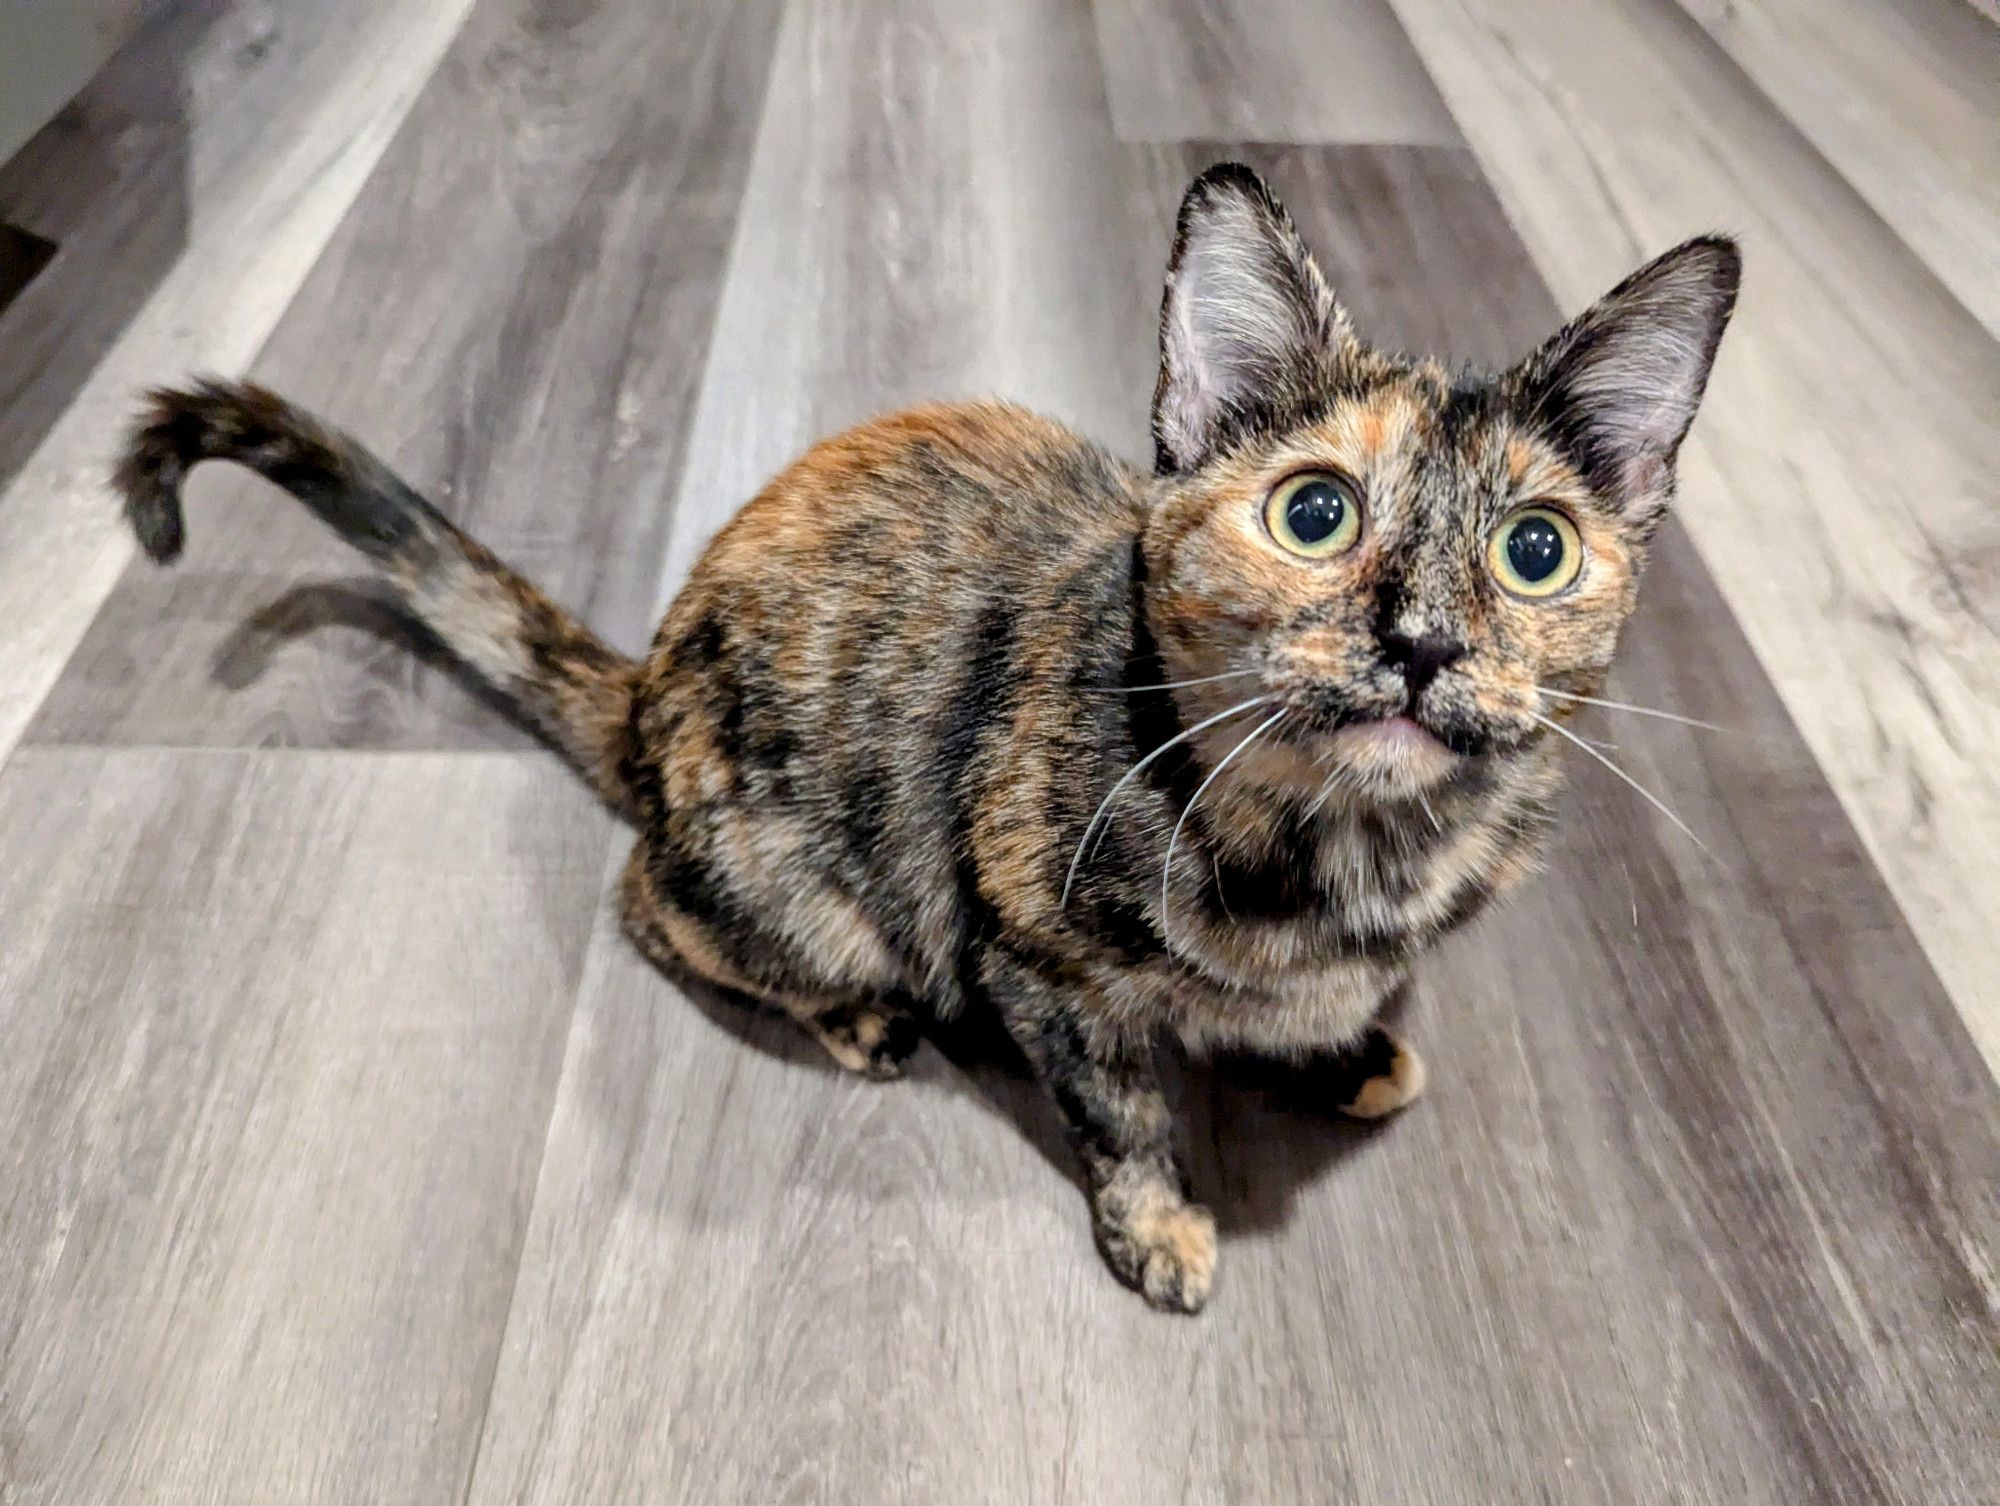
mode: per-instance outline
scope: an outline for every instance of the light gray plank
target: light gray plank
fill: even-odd
[[[1204,1422],[1219,1405],[1213,1356],[1222,1328],[1164,1323],[1099,1270],[1062,1146],[1024,1138],[1015,1119],[1046,1128],[1037,1091],[988,1069],[969,1081],[933,1056],[889,1092],[836,1073],[789,1022],[757,1020],[726,1000],[699,1005],[667,988],[606,921],[593,950],[470,1501],[575,1500],[1089,1502],[1220,1499],[1215,1438]]]
[[[479,8],[251,372],[355,433],[481,539],[628,650],[643,648],[653,625],[653,588],[672,515],[669,506],[777,24],[771,8],[576,4],[549,14],[529,3]],[[321,589],[357,573],[354,555],[267,483],[213,467],[190,486],[189,582],[136,561],[51,694],[30,735],[32,741],[233,746],[265,741],[336,747],[513,747],[521,736],[457,677],[423,666],[398,636],[374,633],[384,614]],[[245,624],[272,617],[326,626],[284,638],[268,678],[230,673]],[[173,649],[135,661],[131,631],[144,622]],[[286,601],[285,577],[306,594]]]
[[[1675,7],[1644,0],[1580,7],[1517,7],[1490,0],[1393,0],[1541,271],[1565,306],[1581,306],[1647,256],[1691,233],[1721,227],[1743,233],[1748,264],[1743,295],[1682,468],[1681,512],[1693,541],[1992,1065],[2000,1070],[2000,978],[1989,917],[2000,912],[2000,768],[1984,752],[2000,740],[2000,524],[1992,505],[1992,478],[2000,468],[2000,346],[1708,37]]]
[[[0,777],[0,1258],[0,1467],[8,1500],[62,1503],[452,1501],[464,1489],[511,1285],[611,822],[549,760],[498,756],[181,753],[24,749]]]
[[[70,243],[0,324],[0,343],[19,333],[38,352],[5,405],[23,426],[0,444],[11,479],[0,490],[0,619],[8,623],[8,653],[0,659],[0,757],[14,746],[134,551],[128,529],[107,497],[103,479],[140,387],[192,369],[240,370],[263,344],[462,21],[471,1],[343,0],[280,12],[267,0],[244,0],[178,52],[204,10],[173,18],[129,48],[86,99],[75,136],[62,118],[3,177],[26,218]],[[147,279],[162,234],[185,242],[135,312],[121,278]],[[39,383],[71,387],[81,357],[88,375],[52,426]],[[50,336],[46,352],[19,316]],[[65,269],[64,254],[86,264],[80,277]],[[30,299],[53,297],[44,321]],[[32,450],[11,448],[29,433],[39,436]],[[172,44],[162,56],[149,50],[156,38]],[[134,158],[145,170],[109,171]],[[123,330],[108,347],[101,342],[115,324]]]
[[[593,956],[471,1500],[987,1501],[1215,1499],[1214,1438],[1195,1429],[1215,1405],[1209,1331],[1162,1324],[1099,1271],[1063,1147],[1023,1140],[1009,1117],[1049,1127],[1032,1086],[987,1076],[997,1108],[935,1061],[887,1094],[824,1070],[784,1026],[753,1025],[721,1003],[710,1016],[674,994],[606,924]],[[706,534],[811,437],[891,404],[955,393],[1001,391],[1067,415],[1137,451],[1143,439],[1161,242],[1135,275],[1129,175],[1112,141],[1087,18],[1064,1],[789,8],[703,391],[666,579],[675,585]]]
[[[1958,0],[1678,0],[1681,5],[1739,65],[1989,331],[2000,337],[2000,31]]]
[[[1095,0],[1094,9],[1117,133],[1128,142],[1160,142],[1232,138],[1279,143],[1375,143],[1454,144],[1459,135],[1441,98],[1385,0],[1264,0],[1256,5],[1219,0]]]
[[[1126,198],[1088,23],[1045,0],[1003,7],[944,0],[890,8],[873,0],[856,6],[790,6],[690,440],[658,606],[660,611],[713,531],[810,442],[886,409],[931,400],[1000,393],[1072,422],[1132,455],[1149,454],[1148,412],[1163,245],[1147,249],[1143,273],[1132,262]]]

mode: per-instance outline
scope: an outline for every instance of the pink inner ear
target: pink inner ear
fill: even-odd
[[[1665,454],[1658,450],[1646,450],[1631,458],[1624,465],[1624,483],[1627,494],[1634,496],[1652,496],[1663,490],[1668,483],[1668,464]]]
[[[1281,210],[1227,187],[1197,201],[1187,217],[1169,279],[1162,328],[1162,378],[1155,413],[1156,434],[1168,455],[1183,467],[1197,462],[1232,409],[1246,408],[1302,356],[1325,352],[1343,326],[1338,305]]]

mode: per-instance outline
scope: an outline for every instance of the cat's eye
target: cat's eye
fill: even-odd
[[[1576,526],[1567,516],[1551,508],[1536,506],[1521,509],[1510,515],[1491,536],[1488,549],[1489,568],[1504,587],[1514,595],[1539,599],[1555,594],[1576,579],[1583,562],[1583,550]]]
[[[1352,485],[1339,476],[1323,472],[1307,472],[1288,478],[1273,489],[1265,505],[1265,523],[1273,539],[1288,552],[1309,558],[1324,558],[1344,551],[1358,539],[1361,525],[1361,503]]]

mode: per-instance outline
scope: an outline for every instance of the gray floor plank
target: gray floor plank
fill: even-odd
[[[0,1247],[0,1495],[14,1502],[450,1501],[463,1492],[499,1341],[611,823],[560,769],[540,757],[25,750],[0,777]]]
[[[665,498],[676,474],[771,51],[776,14],[764,7],[598,5],[578,2],[548,12],[529,3],[480,6],[251,373],[354,431],[481,538],[623,646],[636,651],[650,636],[654,582],[672,515]],[[424,667],[372,606],[317,587],[355,574],[355,558],[267,485],[217,468],[189,488],[192,585],[135,562],[29,729],[30,742],[251,746],[272,735],[304,747],[521,747],[522,736],[452,676]],[[228,671],[243,623],[279,623],[267,653],[276,674],[244,683]],[[131,627],[144,621],[180,642],[150,663],[132,660]]]
[[[1271,0],[1255,5],[1218,0],[1095,0],[1094,9],[1116,128],[1122,139],[1141,143],[1234,138],[1281,143],[1454,144],[1458,130],[1385,0]]]
[[[891,7],[872,2],[842,7],[791,5],[694,423],[658,605],[662,609],[709,536],[774,474],[816,439],[886,409],[932,399],[1003,394],[1075,423],[1135,454],[1146,441],[1162,245],[1142,272],[1125,264],[1127,205],[1087,18],[1053,14],[1048,0],[998,8],[954,0]]]

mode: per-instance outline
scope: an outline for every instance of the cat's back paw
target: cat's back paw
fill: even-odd
[[[804,1022],[838,1065],[873,1080],[886,1081],[901,1077],[921,1040],[921,1027],[909,1012],[889,1005],[841,1005],[814,1016]]]
[[[1380,1119],[1400,1110],[1422,1095],[1428,1076],[1420,1055],[1384,1028],[1374,1025],[1361,1043],[1342,1060],[1348,1074],[1338,1090],[1335,1104],[1343,1115],[1362,1120]]]

